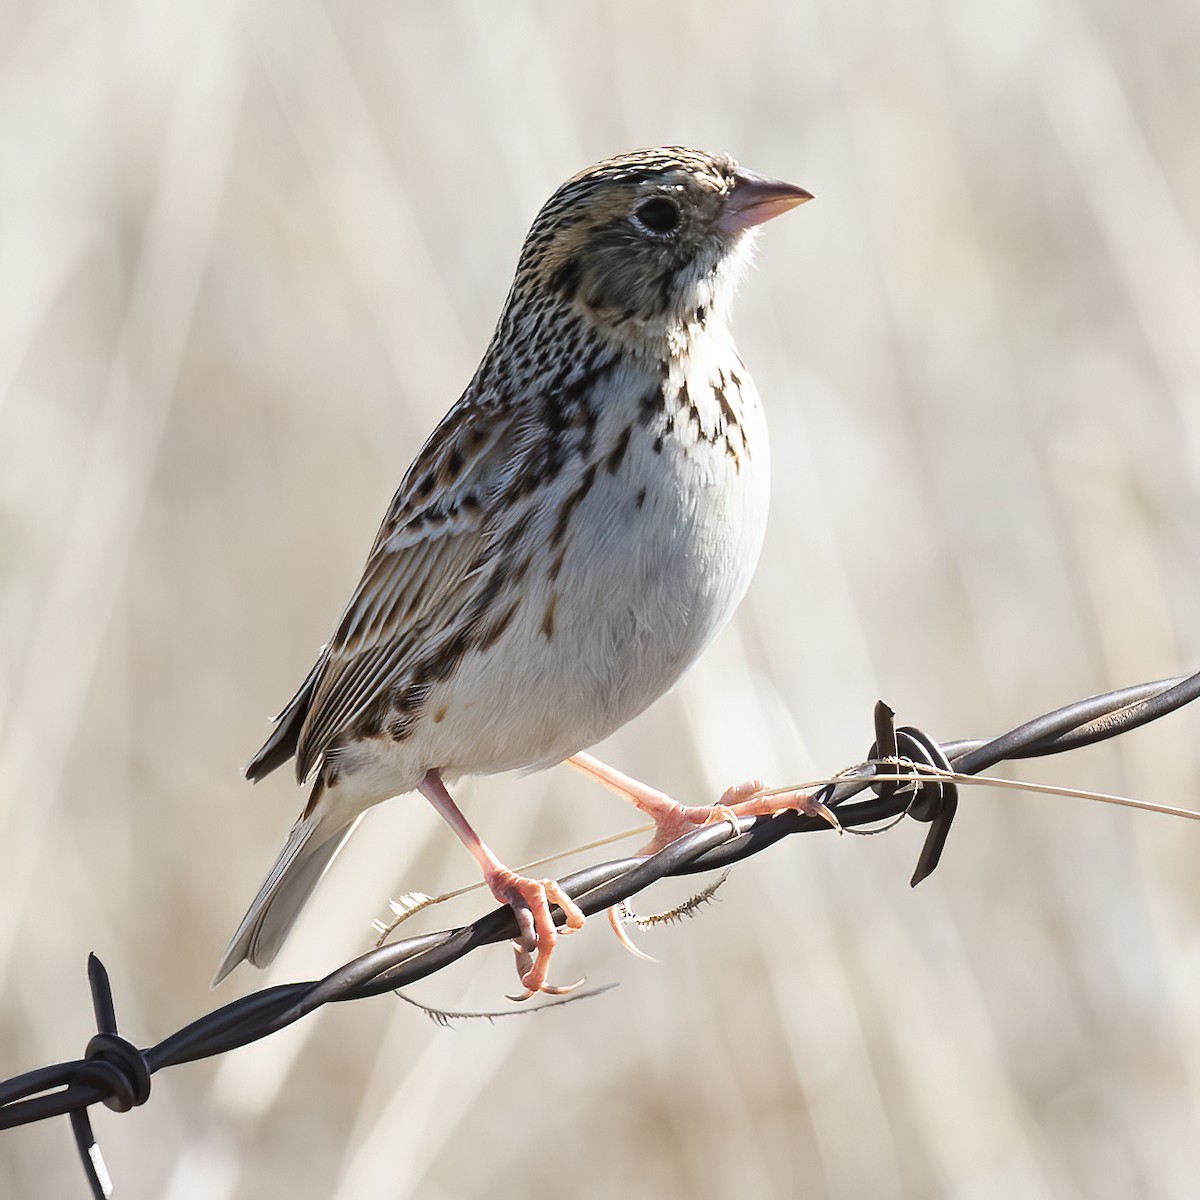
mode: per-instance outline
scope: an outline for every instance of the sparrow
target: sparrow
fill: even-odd
[[[380,526],[360,581],[327,645],[244,773],[254,782],[293,759],[298,782],[310,784],[306,805],[218,965],[214,986],[244,958],[260,968],[272,961],[314,887],[367,808],[417,790],[435,807],[475,859],[493,896],[515,912],[522,996],[565,990],[547,982],[557,931],[550,905],[558,905],[567,930],[582,927],[584,914],[554,880],[526,878],[507,868],[483,842],[453,799],[448,786],[463,776],[546,769],[565,760],[636,804],[656,821],[649,852],[718,815],[813,807],[803,793],[765,798],[757,780],[731,788],[717,806],[685,806],[583,753],[631,720],[672,687],[729,619],[747,589],[761,549],[768,510],[769,466],[767,430],[758,395],[728,330],[729,304],[760,224],[812,198],[805,189],[742,169],[732,158],[677,146],[623,153],[584,170],[558,188],[537,215],[524,241],[510,291],[479,368],[406,471]]]

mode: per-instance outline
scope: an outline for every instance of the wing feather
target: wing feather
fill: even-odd
[[[375,710],[393,690],[403,687],[417,655],[438,638],[448,623],[467,606],[494,531],[489,501],[500,487],[517,427],[500,412],[459,404],[447,414],[407,472],[378,533],[361,580],[324,655],[324,664],[314,684],[296,749],[298,777],[305,778],[337,743],[340,735],[362,719],[377,720]]]

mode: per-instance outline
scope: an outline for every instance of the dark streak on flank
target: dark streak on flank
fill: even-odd
[[[627,451],[632,432],[632,426],[627,426],[620,435],[605,461],[606,471],[610,474],[615,474],[619,468]]]
[[[541,625],[541,630],[547,641],[552,640],[554,629],[554,618],[558,595],[556,591],[552,591],[544,613]]]
[[[578,448],[585,455],[591,452],[595,438],[595,433],[599,418],[596,410],[583,398],[580,405],[575,424],[583,426],[584,433]]]
[[[532,552],[518,562],[511,572],[510,579],[512,583],[518,583],[525,577],[532,563]]]
[[[640,425],[645,426],[652,422],[656,414],[664,410],[666,405],[665,398],[665,390],[661,387],[657,387],[644,394],[639,404],[638,420]]]
[[[576,506],[581,502],[590,490],[594,482],[597,468],[597,464],[593,462],[584,473],[579,484],[563,503],[559,511],[558,518],[550,539],[550,545],[556,545],[561,542],[565,535],[571,514]]]
[[[533,511],[527,509],[520,517],[516,519],[505,533],[496,543],[496,551],[499,556],[505,557],[511,554],[524,540],[527,534],[533,518]],[[477,557],[472,566],[472,571],[478,570],[487,560],[486,552]]]
[[[478,644],[476,648],[478,652],[487,652],[500,638],[514,618],[520,603],[519,599],[514,601],[502,615],[480,631]]]
[[[475,627],[473,623],[462,622],[455,633],[435,648],[433,652],[421,659],[415,664],[413,673],[416,678],[421,680],[426,694],[432,684],[446,679],[455,669],[465,656],[475,635]]]
[[[728,425],[736,427],[739,423],[737,415],[729,401],[722,385],[716,385],[713,390],[722,414]]]
[[[638,492],[635,501],[636,506],[639,510],[643,507],[646,499],[646,488],[642,487]]]
[[[696,425],[697,440],[711,440],[705,430],[699,406],[691,395],[686,382],[681,385],[678,397],[679,407],[685,411],[689,420]]]

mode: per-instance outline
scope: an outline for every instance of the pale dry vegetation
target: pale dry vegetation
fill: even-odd
[[[242,972],[210,999],[212,967],[302,800],[283,774],[251,791],[236,775],[335,621],[401,470],[474,368],[532,213],[558,182],[589,161],[635,145],[674,141],[715,148],[813,189],[819,201],[769,228],[737,309],[739,343],[769,407],[776,467],[773,522],[759,575],[737,622],[679,690],[605,747],[608,759],[695,802],[752,773],[780,783],[843,767],[866,752],[877,695],[938,737],[988,734],[1078,695],[1196,668],[1200,653],[1200,14],[1193,0],[882,4],[869,0],[721,3],[381,3],[11,0],[0,32],[0,1075],[80,1054],[89,1031],[84,955],[95,948],[112,971],[124,1033],[148,1043],[263,977]],[[390,999],[328,1011],[255,1048],[158,1076],[149,1108],[96,1123],[123,1194],[179,1200],[287,1196],[864,1197],[1192,1197],[1200,1175],[1200,834],[1180,822],[1066,801],[969,790],[941,871],[913,893],[906,886],[920,836],[797,838],[741,867],[701,920],[641,937],[662,967],[628,958],[599,920],[563,948],[559,971],[622,987],[559,1013],[445,1031]],[[372,814],[269,978],[311,977],[361,949],[390,894],[472,881],[474,865],[417,798]],[[473,784],[465,802],[483,835],[514,864],[632,823],[621,803],[562,770]],[[1196,806],[1200,785],[1197,715],[1186,712],[1111,746],[1028,768],[1035,777]],[[0,1194],[37,1197],[82,1191],[62,1122],[3,1135]],[[497,1007],[512,961],[494,950],[418,990],[447,1007]],[[479,910],[473,896],[427,918],[441,924]]]

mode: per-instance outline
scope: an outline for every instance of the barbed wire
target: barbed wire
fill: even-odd
[[[518,933],[512,910],[502,906],[468,925],[391,942],[356,958],[319,980],[272,986],[242,997],[199,1018],[153,1046],[141,1050],[119,1034],[109,976],[96,954],[89,955],[87,968],[97,1029],[81,1058],[30,1071],[0,1083],[0,1130],[68,1114],[92,1196],[110,1197],[111,1184],[90,1123],[89,1108],[99,1102],[120,1113],[147,1102],[152,1076],[162,1069],[222,1054],[274,1034],[326,1004],[376,996],[422,980],[481,947],[513,939]],[[938,743],[916,727],[895,728],[891,709],[880,701],[875,707],[875,741],[865,759],[817,791],[816,797],[835,811],[844,830],[910,817],[930,825],[910,884],[914,886],[936,869],[957,809],[957,785],[948,775],[972,776],[1003,761],[1057,754],[1112,738],[1171,713],[1200,696],[1199,674],[1133,686],[1084,699],[1029,720],[997,738]],[[631,857],[594,865],[561,878],[561,886],[588,916],[617,906],[661,879],[721,869],[753,856],[790,835],[831,829],[825,819],[790,810],[775,815],[740,818],[699,827],[647,858]]]

